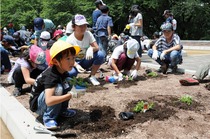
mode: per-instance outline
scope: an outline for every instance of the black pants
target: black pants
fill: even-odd
[[[140,46],[139,50],[138,51],[139,56],[142,57],[142,49],[140,40],[141,36],[130,36],[134,39],[137,40]]]
[[[16,68],[13,74],[13,76],[12,76],[15,82],[15,87],[23,89],[22,88],[23,84],[25,84],[26,83],[22,72],[21,67],[17,67],[19,68]],[[36,78],[42,71],[38,69],[34,69],[30,74],[30,77],[34,79],[36,79]]]

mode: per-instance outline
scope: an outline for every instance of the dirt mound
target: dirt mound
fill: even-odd
[[[174,116],[175,113],[181,109],[186,110],[194,111],[196,112],[200,110],[205,110],[205,109],[199,102],[193,101],[191,105],[185,104],[187,103],[180,102],[178,98],[171,96],[163,96],[162,95],[158,96],[152,97],[147,100],[142,100],[145,102],[152,103],[150,102],[154,103],[154,107],[144,113],[135,113],[134,111],[134,118],[126,121],[122,120],[118,117],[115,116],[115,110],[109,106],[91,106],[88,108],[88,112],[81,111],[77,110],[77,116],[73,118],[69,119],[65,119],[61,118],[59,119],[61,124],[60,125],[61,127],[59,131],[60,132],[64,131],[69,128],[73,130],[76,130],[76,135],[77,133],[80,137],[83,136],[90,136],[94,133],[94,138],[111,138],[127,134],[130,132],[129,127],[135,126],[135,124],[142,123],[149,121],[157,120],[162,121],[166,120],[170,117]],[[127,104],[127,106],[124,112],[128,111],[133,112],[133,109],[140,100],[136,101],[133,101]],[[62,133],[65,134],[65,132]]]

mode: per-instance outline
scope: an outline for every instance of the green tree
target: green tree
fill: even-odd
[[[210,23],[208,19],[210,16],[210,6],[209,0],[114,0],[103,0],[109,7],[110,11],[109,15],[113,18],[114,26],[113,31],[118,34],[123,31],[127,23],[130,7],[134,4],[139,4],[141,12],[143,16],[143,33],[149,37],[152,37],[153,32],[160,31],[160,26],[165,20],[162,15],[164,10],[167,9],[171,9],[178,24],[176,32],[179,34],[181,39],[189,39],[193,40],[206,39],[210,40]],[[85,15],[91,27],[92,21],[92,13],[95,8],[94,4],[95,0],[57,0],[53,1],[45,0],[31,0],[27,1],[19,0],[2,0],[1,5],[1,27],[7,26],[8,22],[12,22],[18,30],[20,26],[24,25],[28,28],[33,28],[33,20],[35,17],[39,17],[51,19],[56,25],[60,24],[64,26],[72,19],[73,15],[79,13]]]

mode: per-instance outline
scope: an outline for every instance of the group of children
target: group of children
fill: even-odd
[[[47,129],[55,129],[58,125],[55,119],[60,115],[66,117],[72,117],[77,113],[73,110],[67,109],[69,100],[73,98],[77,98],[81,95],[72,90],[72,84],[70,84],[71,78],[77,77],[78,73],[82,73],[89,69],[91,70],[88,80],[94,85],[100,85],[100,82],[96,79],[96,74],[102,64],[105,62],[106,56],[98,45],[95,37],[87,28],[88,23],[84,15],[76,14],[71,21],[71,31],[67,30],[68,35],[64,35],[61,30],[55,30],[55,26],[51,20],[39,18],[34,18],[35,40],[33,45],[22,48],[22,52],[20,58],[17,59],[13,67],[7,67],[11,69],[8,76],[8,83],[14,83],[15,87],[13,94],[17,96],[21,95],[23,84],[27,83],[31,85],[30,108],[33,111],[43,116],[43,122]],[[123,81],[123,75],[127,75],[134,79],[138,76],[138,70],[140,69],[141,61],[141,53],[139,53],[140,46],[140,34],[134,34],[134,38],[129,37],[121,44],[114,49],[108,61],[108,65],[113,71],[114,77],[119,81]],[[173,72],[177,69],[177,64],[181,63],[181,49],[182,49],[178,35],[174,34],[172,23],[166,23],[161,26],[163,34],[155,43],[152,48],[148,51],[148,55],[155,60],[161,65],[161,70],[163,73],[170,72],[169,69]],[[134,15],[138,15],[137,23],[130,24],[131,28],[137,26],[141,26],[142,22],[141,23],[142,18],[138,13]],[[4,39],[10,40],[12,43],[12,39],[4,37]],[[135,69],[131,70],[134,65],[135,65]],[[137,41],[137,36],[139,41]]]
[[[53,129],[57,128],[56,118],[60,115],[67,117],[71,117],[75,115],[75,111],[68,109],[68,102],[71,98],[75,98],[79,96],[78,92],[71,91],[72,86],[69,80],[74,77],[76,77],[78,73],[83,73],[85,70],[92,69],[88,78],[93,85],[100,85],[100,83],[95,76],[100,67],[105,61],[105,57],[99,48],[95,38],[91,32],[87,30],[88,23],[83,15],[77,13],[72,20],[72,27],[73,31],[69,36],[65,36],[57,30],[51,33],[45,30],[45,24],[43,19],[39,18],[34,18],[35,34],[38,32],[35,38],[35,43],[30,46],[25,46],[20,49],[22,49],[20,57],[15,62],[13,66],[9,68],[8,82],[15,85],[13,95],[17,96],[21,95],[23,89],[23,85],[27,84],[31,85],[30,108],[33,112],[43,115],[43,121],[45,126],[49,129]],[[122,80],[122,75],[121,70],[128,74],[133,78],[137,77],[137,71],[139,70],[141,61],[137,52],[139,48],[139,44],[135,39],[130,39],[115,49],[110,59],[109,64],[115,71],[115,75],[119,81]],[[137,61],[136,69],[130,73],[131,68],[135,61]],[[14,41],[14,38],[5,36],[3,42],[7,40]],[[50,37],[52,33],[53,37]]]

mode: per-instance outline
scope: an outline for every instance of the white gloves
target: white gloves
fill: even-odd
[[[87,60],[91,60],[93,57],[93,47],[91,46],[87,49],[86,54],[86,58]]]
[[[164,60],[165,58],[165,53],[163,51],[160,56],[160,60]]]
[[[76,70],[77,69],[79,73],[81,73],[85,72],[85,68],[84,70],[78,63],[76,66]]]
[[[118,75],[118,81],[122,81],[123,79],[123,75],[124,74],[120,73]]]
[[[154,60],[158,60],[156,59],[160,56],[158,56],[158,52],[159,51],[155,50],[154,49],[152,57]]]
[[[136,78],[138,74],[137,71],[138,70],[133,70],[131,74],[132,79]]]

